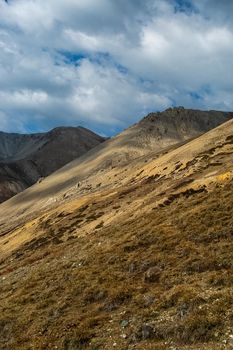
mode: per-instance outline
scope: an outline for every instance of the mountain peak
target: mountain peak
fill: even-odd
[[[0,133],[0,202],[23,190],[37,181],[42,177],[47,176],[69,162],[82,155],[105,140],[104,138],[87,129],[80,127],[57,127],[46,133],[32,134],[20,134]]]

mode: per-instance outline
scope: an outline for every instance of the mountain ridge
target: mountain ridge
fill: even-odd
[[[232,293],[233,281],[232,249],[233,201],[232,189],[233,181],[233,119],[215,128],[186,142],[176,144],[161,151],[150,152],[116,166],[109,165],[106,169],[91,173],[93,164],[88,163],[89,155],[74,161],[29,189],[0,205],[0,281],[2,289],[1,295],[3,302],[0,306],[0,324],[4,325],[0,331],[4,348],[18,349],[30,346],[40,349],[75,349],[137,349],[224,350],[233,347],[232,307],[233,297]],[[66,183],[68,174],[76,177],[73,183]],[[79,182],[78,176],[83,168],[84,178]],[[79,167],[68,173],[80,161]],[[90,150],[94,159],[96,150]]]
[[[185,137],[166,141],[158,142],[158,133],[156,127],[151,128],[150,120],[149,123],[140,122],[134,125],[112,138],[95,147],[85,154],[62,167],[39,183],[31,187],[22,193],[13,198],[6,204],[6,208],[11,205],[21,208],[23,212],[32,211],[41,206],[45,209],[48,205],[53,205],[62,200],[64,196],[68,198],[73,196],[77,191],[81,195],[87,195],[105,188],[116,188],[121,184],[126,184],[127,175],[130,171],[129,164],[141,171],[141,167],[144,162],[150,162],[168,152],[173,148],[177,148],[184,143],[189,142]],[[217,111],[217,121],[212,119],[212,124],[208,126],[209,130],[213,126],[232,117],[232,112],[221,112]],[[196,117],[201,114],[201,121],[207,116],[211,120],[212,111],[210,112],[194,110]],[[197,132],[195,128],[191,134],[192,138],[200,136],[200,132]],[[167,111],[156,113],[159,117],[166,116]],[[169,113],[173,113],[177,114],[177,108],[173,109],[169,109]],[[181,109],[181,114],[186,113],[193,110],[189,110]],[[145,143],[145,135],[147,135]],[[147,117],[143,119],[145,121]]]
[[[47,176],[68,162],[78,157],[105,140],[106,139],[82,127],[59,127],[53,129],[46,133],[22,134],[0,133],[0,201],[3,201],[22,191],[36,182],[41,178]]]

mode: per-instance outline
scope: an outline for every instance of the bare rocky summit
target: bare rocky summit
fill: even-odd
[[[47,176],[67,163],[82,155],[105,140],[105,139],[87,129],[80,127],[58,127],[46,133],[28,134],[15,134],[0,132],[0,203],[25,189],[35,183],[42,178]]]
[[[173,108],[169,108],[162,112],[151,113],[141,120],[136,127],[136,129],[141,129],[146,139],[146,135],[152,135],[154,140],[152,144],[153,152],[156,141],[157,148],[163,148],[170,145],[192,139],[206,132],[231,119],[233,116],[233,112],[209,111],[205,111],[189,109],[185,109],[184,107],[177,107]]]
[[[99,168],[104,168],[110,164],[113,166],[118,166],[138,157],[143,156],[152,152],[160,152],[176,144],[181,143],[196,137],[206,132],[231,119],[233,116],[233,112],[210,111],[206,111],[187,109],[180,107],[166,109],[162,112],[151,113],[146,116],[140,121],[108,141],[99,146],[99,152],[95,152],[95,159],[99,159]]]

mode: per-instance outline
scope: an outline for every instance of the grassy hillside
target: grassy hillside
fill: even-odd
[[[232,244],[233,228],[233,175],[232,156],[233,150],[232,121],[193,141],[151,161],[141,162],[141,170],[127,178],[128,183],[114,188],[97,189],[91,194],[68,198],[48,209],[15,224],[8,230],[1,228],[1,274],[0,333],[2,349],[174,349],[233,349],[233,265],[233,248]]]

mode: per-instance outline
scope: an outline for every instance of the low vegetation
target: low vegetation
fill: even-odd
[[[39,237],[22,246],[11,256],[2,262],[0,282],[1,293],[0,314],[0,327],[1,349],[63,349],[67,350],[82,349],[159,349],[231,349],[233,345],[233,288],[233,248],[232,244],[233,228],[233,196],[232,189],[233,181],[229,182],[222,187],[215,186],[211,191],[194,191],[187,196],[178,196],[164,206],[157,206],[133,218],[122,217],[120,222],[118,218],[110,224],[106,223],[105,213],[120,210],[121,206],[143,189],[134,187],[134,192],[125,190],[120,192],[113,202],[106,199],[67,212],[59,210],[41,217],[33,227],[34,232],[43,232]],[[85,223],[93,223],[93,229],[89,234],[85,234]],[[148,192],[153,183],[148,182],[144,191]]]

